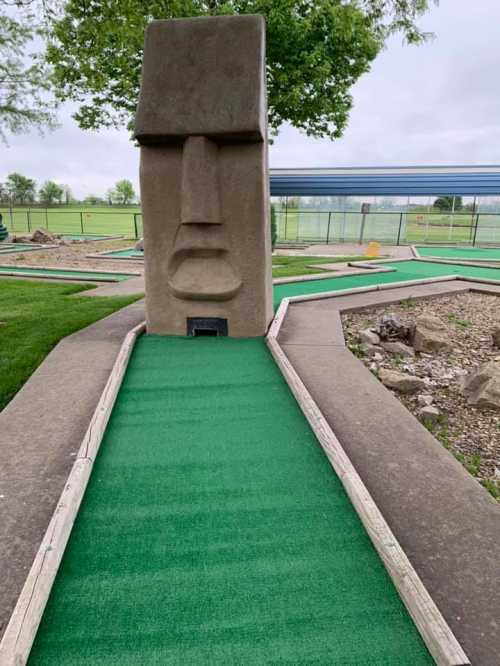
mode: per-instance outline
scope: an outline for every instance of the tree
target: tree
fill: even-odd
[[[113,203],[124,205],[130,204],[135,198],[135,194],[132,183],[128,179],[124,179],[117,182],[113,190],[109,191],[109,195]]]
[[[450,211],[452,210],[457,211],[463,209],[463,202],[461,196],[441,196],[436,199],[433,204],[433,207],[438,209],[442,211]],[[453,204],[453,199],[455,201]]]
[[[54,113],[55,102],[48,93],[50,86],[48,68],[44,60],[35,53],[31,53],[30,49],[43,34],[43,30],[37,18],[40,8],[34,0],[0,0],[0,140],[6,143],[7,133],[20,133],[34,127],[41,129],[45,127],[52,128],[56,125]]]
[[[34,180],[26,177],[16,172],[13,172],[7,176],[6,182],[5,184],[10,196],[12,203],[24,204],[33,202],[35,198],[35,190],[36,184]]]
[[[47,206],[52,205],[54,202],[61,203],[64,193],[64,189],[53,181],[48,180],[50,181],[46,181],[40,189],[39,194],[40,201]]]
[[[79,103],[79,108],[74,117],[82,129],[95,129],[126,124],[131,127],[138,99],[144,28],[151,19],[201,15],[258,13],[265,16],[267,25],[267,76],[270,131],[276,133],[282,123],[289,122],[310,135],[338,138],[346,126],[352,102],[350,88],[367,71],[389,35],[400,30],[409,43],[419,43],[428,37],[416,24],[417,19],[427,11],[429,3],[438,0],[224,0],[148,0],[102,0],[96,3],[67,0],[61,14],[51,22],[51,35],[46,54],[47,60],[53,67],[53,82],[59,99]]]
[[[103,204],[103,199],[100,197],[91,194],[86,197],[83,202],[84,204],[93,205]]]

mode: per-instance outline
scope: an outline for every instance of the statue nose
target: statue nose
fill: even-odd
[[[190,136],[184,141],[182,160],[182,197],[181,224],[221,224],[217,163],[218,147],[214,142],[203,136]]]

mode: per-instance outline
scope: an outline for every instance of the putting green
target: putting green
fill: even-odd
[[[134,274],[120,273],[80,271],[81,270],[34,268],[27,266],[6,266],[0,266],[0,275],[15,275],[32,277],[60,279],[71,279],[85,281],[97,281],[116,282],[123,281],[135,276]]]
[[[433,663],[339,481],[261,339],[142,337],[136,344],[29,661],[30,665],[107,666],[182,664],[262,664],[266,663],[410,666]]]
[[[136,249],[132,247],[133,248],[112,251],[100,253],[103,258],[114,258],[118,259],[139,258],[144,259],[144,251]]]
[[[11,253],[36,251],[46,249],[43,245],[28,243],[9,243],[7,244],[0,244],[0,255],[10,254]]]
[[[439,257],[449,259],[464,259],[478,261],[500,261],[500,248],[445,247],[432,247],[426,246],[422,247],[418,246],[417,249],[421,257]]]
[[[342,277],[287,283],[274,285],[274,304],[275,310],[279,305],[282,298],[301,295],[318,293],[381,284],[385,284],[402,281],[450,275],[459,275],[489,279],[500,280],[500,269],[495,268],[479,267],[455,264],[445,264],[429,262],[421,262],[413,260],[406,260],[381,264],[385,267],[395,269],[395,272],[379,273],[367,272],[360,275],[349,275]]]

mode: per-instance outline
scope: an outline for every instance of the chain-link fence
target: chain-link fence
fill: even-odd
[[[500,214],[490,213],[396,212],[319,211],[284,208],[276,208],[278,243],[330,243],[378,241],[387,244],[441,243],[478,244],[500,244]]]
[[[46,209],[38,208],[0,208],[4,224],[11,233],[21,235],[30,233],[38,228],[44,228],[56,234],[87,235],[113,235],[136,239],[142,236],[142,216],[140,212],[123,209],[114,211],[107,211],[87,209]]]

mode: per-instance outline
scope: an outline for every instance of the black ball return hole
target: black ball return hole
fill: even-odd
[[[187,336],[228,336],[228,330],[227,319],[214,317],[187,317]]]

